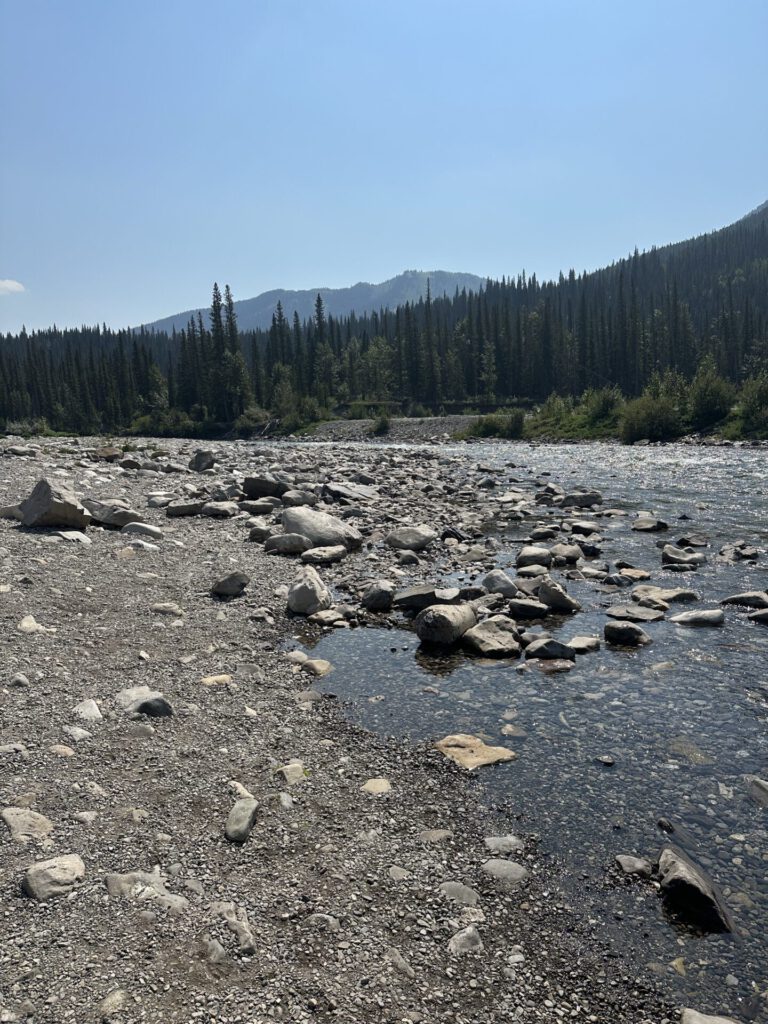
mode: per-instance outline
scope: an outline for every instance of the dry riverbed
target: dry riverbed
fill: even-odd
[[[486,804],[477,779],[430,746],[411,747],[349,725],[333,698],[314,689],[312,673],[325,670],[285,656],[299,646],[296,638],[387,619],[360,600],[373,582],[391,580],[393,590],[437,583],[447,558],[465,562],[488,554],[482,529],[486,472],[456,455],[230,442],[208,446],[213,456],[187,468],[197,446],[186,442],[138,441],[139,451],[115,452],[103,440],[8,441],[0,457],[0,506],[16,506],[43,477],[76,493],[95,514],[87,528],[26,527],[8,509],[0,522],[0,1022],[262,1022],[262,1020],[481,1024],[493,1021],[659,1024],[681,1020],[681,1011],[640,965],[624,961],[593,911],[559,890],[532,837],[514,837],[515,820]],[[318,555],[319,585],[287,593],[301,565],[297,555],[268,554],[263,542],[292,530],[276,528],[286,508],[321,508],[358,536],[335,561]],[[396,547],[385,540],[395,530],[425,523],[436,534],[415,556],[425,534]],[[532,492],[498,506],[507,518],[528,516]],[[320,617],[287,613],[287,604],[318,597]],[[210,591],[237,572],[246,576],[228,583],[241,594],[221,598]],[[128,508],[134,527],[103,526]],[[473,606],[477,618],[499,609],[494,601]],[[503,763],[479,771],[515,770]]]

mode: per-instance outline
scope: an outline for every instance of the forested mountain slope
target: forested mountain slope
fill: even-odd
[[[0,341],[0,421],[44,420],[52,429],[120,431],[145,427],[182,431],[223,429],[238,421],[243,429],[266,410],[304,420],[354,403],[385,404],[400,410],[456,408],[463,403],[489,405],[525,400],[539,402],[553,392],[576,396],[588,388],[616,385],[626,396],[638,395],[654,376],[670,370],[690,380],[704,356],[711,355],[720,373],[736,384],[768,368],[768,203],[729,227],[687,241],[632,255],[594,273],[561,275],[557,281],[541,282],[524,274],[438,298],[431,295],[365,316],[333,316],[317,295],[311,317],[278,307],[267,330],[243,331],[232,296],[215,288],[212,308],[173,333],[88,328],[7,336]]]

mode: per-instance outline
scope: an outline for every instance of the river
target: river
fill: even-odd
[[[743,1020],[765,1019],[768,959],[768,811],[750,796],[745,776],[768,777],[768,628],[749,621],[744,609],[728,608],[722,628],[690,629],[664,621],[645,626],[653,645],[633,652],[607,649],[579,659],[570,674],[520,673],[520,662],[489,663],[458,652],[441,658],[423,652],[413,631],[372,628],[330,631],[315,645],[314,655],[329,659],[335,670],[322,684],[348,703],[349,714],[363,725],[386,734],[431,740],[452,732],[472,732],[512,747],[519,755],[513,764],[487,769],[481,777],[489,801],[503,807],[520,835],[533,836],[550,861],[563,897],[579,902],[614,939],[616,948],[665,980],[673,997],[696,1006],[706,1002]],[[716,558],[721,545],[741,539],[768,549],[768,458],[764,449],[679,446],[635,447],[589,444],[483,443],[445,446],[446,455],[457,454],[519,480],[550,474],[553,482],[595,486],[604,493],[606,509],[649,510],[670,523],[664,535],[631,532],[631,516],[600,519],[604,560],[622,558],[653,573],[650,584],[696,588],[703,600],[694,607],[714,607],[727,594],[768,588],[768,557],[732,564]],[[667,916],[651,883],[616,877],[613,866],[617,853],[654,857],[667,837],[657,824],[662,818],[674,825],[673,839],[709,871],[721,887],[737,922],[735,935],[695,934]],[[559,639],[588,634],[602,635],[606,607],[628,597],[603,592],[591,582],[568,581],[568,590],[582,602],[584,611],[574,620],[557,619],[551,633]],[[658,545],[694,533],[708,537],[707,562],[698,572],[675,575],[661,571]],[[514,566],[516,551],[531,527],[530,520],[500,534],[499,568]],[[476,570],[454,576],[465,584],[483,578]],[[671,613],[693,606],[673,606]]]

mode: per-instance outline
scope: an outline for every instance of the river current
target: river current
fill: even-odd
[[[745,776],[768,778],[768,628],[748,620],[745,609],[728,608],[722,628],[690,629],[664,621],[644,625],[654,643],[634,652],[605,649],[579,659],[569,674],[520,673],[518,661],[493,663],[459,653],[441,657],[423,652],[413,631],[372,628],[330,631],[316,644],[312,654],[329,659],[335,669],[321,687],[344,699],[354,720],[385,734],[429,741],[454,732],[473,732],[517,751],[517,761],[483,771],[488,800],[505,808],[520,835],[536,837],[540,849],[558,868],[562,887],[576,899],[585,899],[620,951],[665,980],[673,999],[746,1020],[766,1020],[768,981],[768,810],[751,797]],[[545,475],[562,486],[589,485],[603,491],[605,508],[626,509],[629,517],[599,519],[604,561],[623,559],[652,572],[652,585],[695,588],[703,599],[694,605],[673,605],[668,615],[694,607],[713,607],[728,594],[768,589],[768,455],[764,449],[676,446],[642,447],[486,443],[448,446],[445,450],[522,480]],[[673,840],[695,858],[721,887],[737,923],[734,935],[696,934],[666,916],[651,883],[616,878],[613,865],[617,853],[653,858],[668,838],[658,825],[661,818],[674,826]],[[627,601],[627,592],[607,595],[592,583],[567,580],[568,591],[582,601],[583,611],[574,619],[558,619],[546,628],[559,639],[588,634],[601,636],[608,605]],[[693,533],[707,536],[706,563],[695,573],[673,574],[661,571],[659,545]],[[517,550],[532,526],[530,519],[498,535],[497,567],[513,567]],[[716,556],[721,546],[741,539],[764,549],[757,563],[722,561]],[[640,534],[629,529],[633,512],[647,510],[670,523],[664,534]],[[452,577],[464,585],[483,578],[476,568]]]

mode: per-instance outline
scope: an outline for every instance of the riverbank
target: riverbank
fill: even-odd
[[[480,417],[473,415],[455,415],[442,417],[404,418],[390,418],[386,433],[375,435],[376,419],[343,419],[318,422],[297,437],[301,441],[330,441],[342,443],[365,442],[380,443],[440,444],[463,439],[475,443],[484,439],[471,435]],[[666,442],[652,442],[656,444],[678,444],[727,447],[740,446],[768,448],[768,440],[731,440],[712,434],[692,434]],[[534,436],[519,439],[532,444],[574,444],[587,442],[611,445],[620,443],[618,433],[601,436],[563,436],[555,432],[540,431]],[[485,440],[495,444],[501,439],[488,436]],[[651,442],[635,442],[642,447]]]
[[[528,1022],[570,1019],[621,1024],[662,1024],[679,1016],[656,976],[624,960],[605,924],[613,910],[595,890],[563,896],[557,864],[541,856],[534,829],[496,848],[527,871],[523,882],[501,882],[485,872],[490,838],[514,834],[520,808],[490,806],[481,780],[453,765],[428,745],[414,747],[353,727],[332,698],[333,672],[320,685],[285,653],[324,632],[364,626],[371,617],[359,603],[367,582],[385,575],[404,586],[440,579],[447,559],[493,555],[479,528],[487,515],[488,471],[453,455],[440,465],[436,451],[393,452],[378,448],[363,463],[359,450],[237,443],[211,445],[213,468],[187,471],[194,443],[140,440],[128,461],[91,440],[54,440],[0,457],[0,506],[25,498],[41,476],[70,481],[81,497],[124,501],[150,529],[135,535],[89,526],[85,543],[0,519],[0,614],[3,623],[2,806],[24,810],[34,837],[23,843],[3,838],[0,873],[6,940],[0,955],[4,1020],[241,1021],[282,1020]],[[250,537],[273,518],[242,493],[245,475],[267,482],[286,473],[293,489],[329,500],[328,510],[361,530],[361,547],[319,572],[336,594],[337,618],[315,623],[287,615],[285,589],[296,573],[295,560],[270,555]],[[63,894],[41,901],[22,894],[20,884],[32,862],[63,856],[82,858],[82,877]],[[410,564],[382,541],[391,528],[427,520],[439,534],[458,529]],[[251,795],[255,803],[242,844],[225,836],[233,806]],[[242,596],[226,601],[211,596],[212,585],[235,570],[250,577]],[[158,696],[151,715],[126,708],[125,689],[145,685]],[[167,515],[167,502],[191,506],[185,516]],[[421,440],[445,442],[427,422]],[[512,499],[500,507],[508,521],[518,514]],[[164,700],[174,713],[155,718]]]

